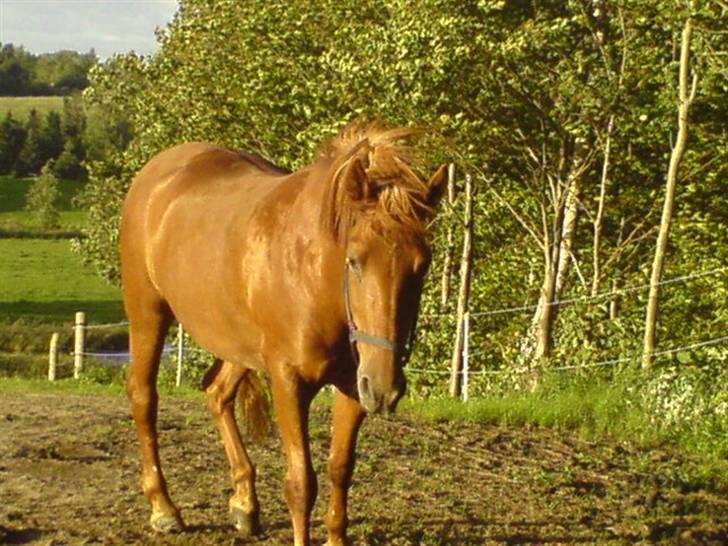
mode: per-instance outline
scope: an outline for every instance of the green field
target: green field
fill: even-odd
[[[13,118],[20,121],[26,121],[31,110],[35,109],[42,118],[50,111],[61,111],[63,107],[63,97],[59,96],[43,96],[41,97],[0,97],[0,116],[4,117],[8,111],[12,113]]]
[[[70,242],[67,238],[47,239],[42,237],[49,235],[33,225],[30,215],[24,209],[26,192],[33,179],[4,176],[0,178],[0,325],[23,319],[33,322],[50,323],[72,322],[75,311],[86,311],[89,322],[111,322],[120,320],[123,316],[119,289],[109,286],[91,270],[82,264],[80,257],[71,252]],[[78,230],[86,220],[86,212],[73,208],[73,198],[82,186],[81,182],[64,180],[60,182],[61,196],[60,204],[62,228],[66,230]],[[22,233],[22,238],[13,238],[6,235],[15,231]]]
[[[69,241],[64,239],[56,240],[32,239],[0,239],[0,321],[11,322],[23,318],[41,322],[72,322],[75,311],[86,311],[89,322],[119,321],[123,316],[119,289],[106,284],[92,271],[84,266],[79,257],[71,252]]]

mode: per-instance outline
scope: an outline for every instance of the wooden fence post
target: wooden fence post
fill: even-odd
[[[452,222],[450,222],[447,229],[447,239],[441,279],[441,309],[445,309],[448,305],[449,300],[453,250],[454,238],[454,227]],[[452,208],[455,200],[455,164],[451,163],[448,168],[447,198],[450,212],[452,212]]]
[[[77,312],[75,316],[74,337],[74,379],[78,379],[83,369],[83,354],[85,350],[85,334],[86,318],[84,312]]]
[[[462,355],[464,338],[463,334],[464,318],[469,306],[471,272],[472,266],[473,209],[473,192],[471,175],[465,174],[465,219],[463,247],[460,270],[460,287],[457,305],[456,324],[456,332],[451,363],[451,374],[450,393],[452,397],[460,397],[462,393]]]
[[[180,322],[178,325],[178,333],[177,362],[176,383],[176,387],[180,387],[181,383],[183,361],[184,351],[184,330],[183,326]]]
[[[56,381],[56,374],[58,354],[58,344],[59,334],[56,332],[54,332],[51,337],[49,347],[49,357],[48,380],[51,381]]]
[[[466,311],[463,318],[463,332],[462,371],[462,400],[467,402],[469,398],[469,350],[470,328],[470,315],[469,311]]]

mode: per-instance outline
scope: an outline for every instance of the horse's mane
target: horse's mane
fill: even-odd
[[[423,131],[413,128],[391,128],[379,123],[363,124],[356,121],[344,128],[338,136],[320,150],[318,160],[330,162],[329,177],[324,197],[322,220],[324,227],[342,244],[346,241],[349,228],[364,215],[368,216],[367,226],[385,235],[392,231],[392,227],[402,228],[406,234],[413,236],[424,236],[426,221],[433,209],[427,204],[428,186],[417,173],[416,161],[410,143],[413,137],[420,135]],[[345,174],[351,162],[359,160],[366,176],[365,193],[354,199],[346,187]]]

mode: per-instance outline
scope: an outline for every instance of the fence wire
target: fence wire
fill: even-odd
[[[649,289],[651,285],[647,284],[619,289],[592,295],[559,300],[545,304],[549,306],[559,306],[582,302],[594,301]],[[574,365],[549,368],[549,371],[558,371],[610,366],[642,359],[643,354]],[[728,341],[728,335],[679,347],[653,352],[651,356],[658,357],[676,353],[689,351],[719,344]],[[470,312],[469,317],[474,318],[538,310],[539,304],[532,304],[498,309],[489,311]],[[718,274],[728,271],[728,266],[703,272],[677,277],[658,282],[658,285],[663,286]],[[510,370],[459,370],[456,374],[472,376],[501,375],[514,372]],[[130,358],[129,352],[84,352],[77,353],[84,356],[102,358]],[[406,368],[407,373],[451,376],[453,372],[449,370]],[[129,325],[128,320],[114,323],[87,324],[82,327],[86,330],[116,328]],[[190,345],[183,350],[188,354],[208,354],[206,350]],[[421,318],[439,318],[452,316],[452,313],[424,313]],[[484,354],[488,351],[484,349],[469,353],[468,358]],[[177,347],[165,347],[162,354],[170,354],[177,351]],[[77,354],[71,351],[71,357]]]
[[[588,368],[614,365],[621,363],[637,361],[642,359],[643,355],[638,355],[576,365],[548,368],[548,371],[557,371]],[[720,344],[728,340],[728,335],[688,345],[650,353],[655,357],[682,352],[688,352],[699,348],[716,345]],[[513,373],[511,370],[486,370],[468,371],[463,370],[456,372],[459,375],[466,374],[470,376],[487,375],[497,375]],[[452,370],[435,370],[411,368],[406,368],[407,372],[428,374],[447,375],[452,375]],[[471,352],[470,357],[474,356]],[[482,351],[476,354],[482,354]]]

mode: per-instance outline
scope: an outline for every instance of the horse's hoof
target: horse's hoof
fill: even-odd
[[[180,516],[177,514],[172,515],[168,514],[153,514],[150,519],[151,527],[157,532],[165,534],[181,532],[184,528],[183,522]]]
[[[242,509],[235,507],[231,507],[230,511],[232,520],[235,527],[242,537],[249,537],[257,535],[261,532],[261,530],[258,513],[245,513]]]

